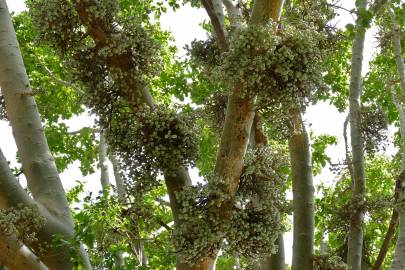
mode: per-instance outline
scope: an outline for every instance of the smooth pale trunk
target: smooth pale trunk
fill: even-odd
[[[315,225],[314,214],[314,191],[312,173],[312,163],[309,139],[306,129],[302,120],[301,112],[297,111],[293,111],[290,115],[290,120],[293,126],[289,140],[293,191],[293,249],[292,270],[312,270],[312,256],[314,252],[314,229]]]
[[[352,156],[353,170],[352,201],[355,205],[364,202],[366,183],[364,163],[364,145],[361,130],[361,109],[360,100],[362,89],[362,66],[364,46],[365,36],[366,29],[361,24],[361,17],[356,22],[356,31],[353,43],[352,51],[349,100],[350,128]],[[348,257],[347,262],[351,270],[362,270],[363,228],[364,213],[360,205],[352,214],[350,224],[348,242]],[[358,10],[365,10],[367,6],[367,0],[360,0]]]
[[[13,130],[13,135],[18,149],[18,153],[22,163],[24,173],[27,179],[28,186],[35,200],[48,210],[50,214],[58,220],[63,231],[67,230],[69,234],[73,234],[73,223],[70,212],[69,205],[52,156],[49,150],[36,104],[32,96],[32,92],[26,72],[16,36],[5,0],[0,0],[0,84],[5,100],[8,118]],[[56,253],[51,247],[45,256],[41,257],[46,265],[51,269],[68,270],[72,268],[69,252],[63,250]],[[52,235],[46,235],[46,231],[39,234],[40,239],[46,238],[50,239]],[[56,233],[60,228],[55,228]]]
[[[107,145],[103,131],[100,132],[99,153],[99,157],[100,177],[100,181],[102,186],[103,192],[104,193],[105,193],[109,192],[110,186],[109,176],[107,162],[106,164],[107,154]]]

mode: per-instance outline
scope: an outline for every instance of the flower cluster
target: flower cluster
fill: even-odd
[[[368,153],[373,154],[381,148],[385,148],[384,142],[388,141],[387,140],[388,119],[386,114],[381,107],[367,106],[363,106],[361,109],[361,130],[364,140],[365,145],[365,149]]]
[[[163,107],[156,107],[152,109],[144,106],[139,108],[136,113],[130,112],[117,114],[111,118],[109,124],[110,126],[106,134],[112,151],[113,151],[121,157],[121,162],[125,164],[124,168],[127,168],[129,178],[134,177],[144,182],[148,179],[153,182],[159,173],[172,174],[177,167],[193,165],[198,156],[198,148],[197,131],[191,120],[191,116],[175,112]]]
[[[312,260],[313,264],[313,269],[316,270],[347,270],[349,269],[346,263],[345,264],[341,257],[331,255],[327,254],[329,255],[321,255],[313,256]]]
[[[28,4],[31,16],[43,42],[50,44],[60,56],[69,70],[73,80],[80,82],[85,92],[83,101],[99,118],[99,124],[106,133],[111,148],[119,157],[124,176],[137,181],[142,190],[147,190],[157,183],[156,178],[159,173],[172,173],[176,166],[185,166],[192,165],[197,157],[197,133],[188,116],[182,115],[166,108],[157,106],[148,109],[145,104],[148,98],[147,81],[158,73],[160,62],[160,47],[154,38],[155,30],[151,27],[145,28],[138,17],[122,17],[115,0],[77,2],[63,1],[60,9],[60,1],[29,0]]]
[[[278,147],[274,148],[264,147],[249,152],[246,157],[245,168],[240,180],[241,184],[236,196],[230,197],[226,190],[226,184],[221,177],[213,176],[209,178],[207,184],[188,188],[177,193],[177,198],[181,205],[181,212],[179,218],[179,227],[174,234],[175,245],[185,261],[192,263],[202,255],[212,255],[221,248],[230,254],[249,257],[259,257],[264,254],[274,253],[277,248],[274,243],[278,235],[283,229],[280,222],[281,214],[280,208],[283,203],[283,195],[285,191],[285,177],[284,170],[289,162],[284,149]],[[225,206],[230,208],[230,215],[225,215],[219,210]]]
[[[29,244],[37,241],[36,234],[41,228],[44,224],[45,220],[39,215],[38,210],[35,206],[21,206],[23,205],[14,208],[4,209],[0,210],[0,233],[7,235],[11,235],[15,236],[25,244]]]

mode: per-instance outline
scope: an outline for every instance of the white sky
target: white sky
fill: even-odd
[[[339,144],[328,149],[327,154],[331,157],[333,162],[336,162],[344,157],[344,149],[342,133],[343,125],[346,115],[340,113],[333,107],[325,103],[321,103],[309,108],[305,116],[306,121],[315,135],[326,134],[334,135],[338,138]],[[207,35],[198,24],[208,17],[203,9],[198,10],[188,7],[181,7],[175,14],[171,11],[161,17],[161,24],[164,29],[171,31],[176,39],[176,45],[181,50],[185,44],[189,44],[193,39],[204,39]],[[78,164],[73,164],[66,172],[62,173],[61,178],[64,186],[67,190],[75,186],[75,180],[86,180],[86,190],[97,192],[101,189],[99,178],[99,172],[87,177],[83,177],[78,168]],[[11,165],[17,165],[15,159],[16,147],[12,136],[11,129],[6,122],[0,120],[0,147],[7,158],[11,161]],[[367,73],[369,62],[375,49],[375,42],[372,37],[375,35],[376,29],[372,28],[367,32],[366,39],[364,57],[364,65],[363,74]],[[71,130],[77,130],[85,126],[92,126],[92,121],[86,116],[82,117],[77,117],[67,122]],[[285,243],[286,259],[289,264],[291,262],[292,236],[292,232],[285,233]],[[24,0],[7,0],[10,11],[19,12],[25,9]],[[351,15],[342,10],[337,22],[339,27],[343,27],[348,23],[354,23]],[[333,180],[333,176],[326,167],[320,176],[315,177],[315,183],[326,182]],[[353,8],[355,0],[341,0],[342,6],[349,10]],[[197,179],[198,175],[196,170],[192,170],[192,177]],[[390,152],[394,151],[391,146]]]

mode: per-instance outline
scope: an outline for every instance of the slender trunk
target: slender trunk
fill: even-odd
[[[119,199],[121,203],[126,203],[127,199],[126,198],[126,192],[125,185],[123,179],[120,174],[120,169],[118,161],[114,155],[110,153],[109,158],[113,167],[113,171],[116,185],[117,193]]]
[[[301,112],[297,110],[291,112],[290,119],[292,126],[289,142],[292,175],[293,195],[293,249],[292,270],[311,270],[312,266],[311,259],[314,252],[314,191],[312,173],[312,164],[309,140],[309,137],[302,119]]]
[[[375,262],[372,269],[375,270],[380,270],[382,267],[385,258],[388,252],[390,245],[391,242],[395,234],[395,231],[398,225],[399,217],[398,212],[395,208],[392,213],[392,214],[388,230],[387,231],[381,248],[380,249],[379,253]]]
[[[80,243],[80,247],[79,248],[78,253],[81,259],[82,266],[84,270],[92,270],[92,266],[90,260],[90,259],[87,252],[82,243]]]
[[[14,137],[27,181],[28,186],[35,200],[48,210],[54,217],[58,219],[61,228],[66,229],[71,236],[73,233],[73,223],[70,212],[69,205],[52,156],[49,150],[35,101],[34,101],[16,36],[5,0],[0,0],[0,84],[5,101],[9,121],[12,127]],[[70,260],[69,252],[59,251],[57,252],[50,247],[46,254],[41,258],[50,269],[70,270],[72,266]],[[50,232],[57,233],[60,228],[56,228],[56,230]],[[47,235],[50,241],[53,235]],[[45,235],[39,233],[40,237]]]
[[[343,135],[345,144],[345,150],[346,160],[347,166],[352,180],[352,182],[354,178],[353,173],[353,165],[349,149],[347,132],[349,120],[350,120],[350,115],[348,115],[345,120],[344,123]]]
[[[99,159],[100,175],[100,179],[103,191],[103,193],[107,193],[109,191],[110,187],[109,175],[108,171],[108,167],[106,163],[107,153],[107,145],[103,131],[100,132],[99,153]]]
[[[392,270],[401,270],[405,269],[405,208],[402,202],[397,208],[399,216],[399,232],[394,256],[392,264],[390,268]],[[396,65],[398,73],[400,80],[400,85],[403,95],[405,95],[405,67],[404,60],[402,54],[401,45],[400,32],[396,17],[394,12],[390,9],[389,10],[392,20],[393,40],[392,40],[395,56]],[[394,103],[399,113],[400,117],[400,128],[402,139],[403,144],[402,151],[403,151],[402,166],[403,171],[399,180],[398,185],[399,191],[398,198],[399,196],[398,202],[401,202],[405,199],[405,179],[404,175],[405,169],[405,115],[402,104],[396,96],[395,90],[393,87],[392,91],[392,95]]]
[[[356,20],[356,32],[352,49],[352,64],[350,78],[350,92],[349,96],[350,116],[351,145],[352,151],[353,174],[352,201],[355,211],[352,215],[349,229],[348,250],[348,264],[350,269],[355,270],[361,270],[362,264],[363,234],[363,227],[364,212],[363,207],[366,185],[364,162],[364,157],[363,140],[361,132],[361,109],[360,100],[362,85],[362,66],[365,35],[366,29],[361,24],[361,17]],[[360,0],[357,10],[365,10],[367,6],[367,0]]]

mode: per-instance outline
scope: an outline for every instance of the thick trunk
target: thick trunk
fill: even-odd
[[[215,169],[215,173],[219,176],[223,178],[228,187],[228,192],[232,197],[235,193],[239,184],[239,180],[244,164],[243,159],[247,149],[255,112],[255,98],[248,97],[242,98],[237,88],[233,93],[229,95],[225,121],[221,141],[217,157]]]
[[[363,242],[363,224],[364,214],[362,204],[364,200],[366,185],[364,162],[364,157],[363,140],[361,132],[361,109],[360,100],[362,85],[362,66],[365,35],[366,29],[361,24],[361,18],[358,18],[356,24],[356,34],[353,42],[352,53],[350,81],[350,92],[349,96],[350,116],[351,145],[352,151],[353,174],[352,201],[355,211],[352,215],[349,229],[348,250],[348,265],[353,270],[361,270]],[[365,10],[367,6],[367,0],[360,0],[358,10]]]
[[[265,258],[261,263],[261,270],[284,270],[286,269],[285,258],[284,243],[283,234],[280,234],[276,241],[276,243],[278,247],[277,253],[271,255]]]
[[[255,24],[259,24],[263,22],[267,22],[270,19],[274,21],[274,22],[278,22],[279,19],[281,15],[282,9],[284,2],[284,0],[256,0],[254,3],[253,9],[252,11],[252,15],[250,19],[250,23]]]
[[[393,270],[401,270],[405,269],[405,208],[402,202],[397,209],[399,216],[399,231],[393,262],[390,269]],[[400,85],[402,93],[405,94],[405,67],[404,60],[402,55],[400,33],[399,27],[394,13],[390,8],[389,10],[392,20],[393,39],[392,41],[395,55],[396,65],[398,73],[400,80]],[[405,114],[403,109],[402,104],[396,96],[395,89],[392,89],[392,95],[394,103],[399,113],[400,123],[400,129],[402,138],[403,146],[403,150],[402,167],[403,171],[399,180],[398,186],[399,188],[399,198],[398,202],[404,201],[405,197],[405,180],[403,176],[405,169]]]
[[[0,264],[12,269],[48,269],[31,251],[12,236],[6,236],[0,233]],[[24,205],[33,205],[35,203],[24,190],[12,173],[4,156],[0,149],[0,209],[4,209],[12,207],[16,207],[21,204]]]
[[[52,156],[49,150],[35,101],[34,100],[15,33],[5,0],[0,0],[0,84],[5,101],[9,121],[12,127],[14,137],[27,181],[28,186],[35,200],[48,211],[57,220],[58,226],[52,226],[52,230],[47,232],[43,230],[37,235],[41,239],[47,239],[52,240],[52,233],[58,233],[65,236],[73,234],[73,223],[70,212],[69,205]],[[57,255],[51,247],[42,258],[46,265],[51,269],[71,269],[70,257],[68,252],[58,251]]]
[[[0,3],[0,49],[0,83],[5,101],[8,118],[12,127],[14,137],[27,181],[28,186],[34,198],[57,216],[73,226],[68,203],[52,156],[49,150],[36,104],[33,97],[16,36],[6,4],[3,0]]]
[[[400,78],[400,84],[403,96],[404,94],[405,96],[405,65],[403,56],[402,52],[401,41],[401,33],[396,17],[394,13],[391,9],[388,9],[390,13],[392,20],[392,40],[395,57],[395,60],[399,78]]]
[[[20,205],[33,206],[37,206],[40,215],[45,219],[45,223],[36,236],[39,240],[39,243],[51,243],[55,234],[59,234],[64,236],[67,238],[71,237],[73,233],[70,227],[63,223],[60,223],[55,217],[51,215],[47,209],[40,204],[36,203],[24,190],[12,173],[4,156],[0,149],[0,208],[3,209],[14,207],[18,207]],[[58,267],[59,265],[63,266],[66,260],[70,261],[70,257],[62,253],[57,256],[53,256],[52,250],[50,250],[41,258],[46,265],[51,269],[63,269]],[[32,246],[33,249],[38,248],[38,243],[34,242]],[[1,257],[0,261],[2,261]]]
[[[399,212],[399,232],[396,246],[394,258],[392,264],[390,268],[392,270],[401,270],[405,269],[405,256],[404,258],[405,250],[405,208],[404,210],[402,206]],[[404,194],[405,182],[402,182],[402,201],[404,198]]]
[[[312,173],[312,164],[309,140],[308,134],[302,120],[301,112],[297,110],[291,112],[290,119],[292,126],[289,142],[292,175],[293,195],[293,249],[292,270],[312,270],[311,258],[314,252],[314,191]]]

